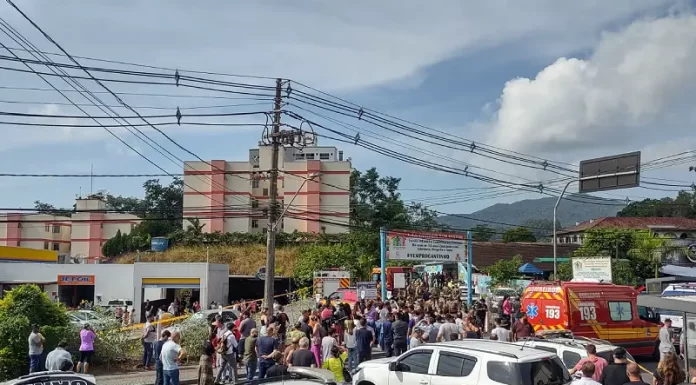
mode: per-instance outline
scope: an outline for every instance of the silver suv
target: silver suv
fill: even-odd
[[[540,384],[563,385],[572,382],[567,370],[557,355],[546,351],[523,347],[509,343],[486,340],[470,339],[443,343],[427,344],[411,350],[398,357],[374,360],[361,363],[353,373],[353,385],[451,385],[505,384],[534,385]]]
[[[585,347],[589,344],[595,344],[598,356],[603,358],[609,363],[614,362],[613,354],[617,346],[612,345],[604,341],[595,339],[573,338],[551,338],[543,339],[538,337],[515,342],[515,344],[527,348],[543,350],[553,353],[560,357],[567,368],[571,369],[583,358],[588,357]],[[631,362],[635,362],[634,358],[627,352],[625,357]]]

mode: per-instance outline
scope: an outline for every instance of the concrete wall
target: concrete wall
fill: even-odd
[[[228,284],[229,270],[228,265],[220,264],[192,263],[136,263],[134,269],[133,278],[134,304],[140,304],[146,299],[142,297],[142,278],[199,278],[202,286],[200,289],[201,303],[207,304],[214,300],[220,302],[226,299],[228,293],[224,289],[224,285]],[[206,274],[206,265],[210,265],[210,272]],[[205,284],[207,278],[209,284]]]
[[[56,282],[58,275],[95,275],[95,297],[101,294],[104,304],[111,299],[134,299],[133,275],[134,265],[126,265],[110,264],[106,265],[92,264],[53,264],[31,263],[2,263],[0,267],[0,281],[9,283],[13,281],[28,282]],[[51,294],[50,288],[46,287],[47,294]]]

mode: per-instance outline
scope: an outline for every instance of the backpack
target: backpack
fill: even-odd
[[[229,334],[227,334],[232,332],[226,331],[221,337],[218,342],[216,350],[217,353],[222,355],[224,361],[225,360],[227,359],[226,357],[228,350],[227,342],[228,340]]]

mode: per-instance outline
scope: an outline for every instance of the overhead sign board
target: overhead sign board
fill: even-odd
[[[70,285],[74,286],[89,285],[95,285],[95,275],[58,275],[57,280],[57,285]]]
[[[576,281],[587,281],[612,282],[612,274],[611,257],[589,257],[587,258],[572,258],[573,279]]]
[[[377,292],[377,282],[367,281],[365,282],[356,282],[357,293],[360,299],[378,299]]]
[[[636,187],[640,186],[640,172],[641,152],[623,154],[586,160],[580,162],[579,181],[579,192],[584,193]]]
[[[422,232],[394,231],[388,231],[386,234],[386,259],[394,260],[431,261],[448,262],[458,262],[465,261],[467,256],[467,240],[465,234]]]

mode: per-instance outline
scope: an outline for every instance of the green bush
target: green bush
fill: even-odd
[[[42,332],[47,339],[43,350],[47,352],[54,349],[58,341],[65,336],[69,328],[67,315],[63,306],[52,302],[46,294],[36,285],[23,285],[5,293],[5,297],[0,302],[0,341],[2,341],[2,348],[0,348],[0,381],[14,378],[28,372],[28,340],[32,324],[38,324],[42,326]]]

